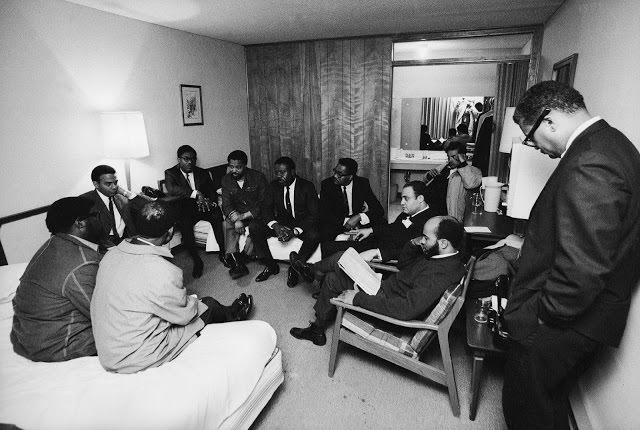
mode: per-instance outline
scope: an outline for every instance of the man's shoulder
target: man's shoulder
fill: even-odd
[[[166,169],[165,170],[165,174],[171,174],[175,175],[178,174],[179,167],[176,163],[176,165],[170,167]]]
[[[101,254],[71,235],[65,234],[56,234],[51,236],[47,250],[52,253],[50,256],[59,259],[56,261],[69,260],[76,261],[79,267],[89,265],[97,265],[103,257]]]
[[[89,199],[93,201],[95,201],[100,198],[99,197],[97,194],[97,192],[94,188],[93,190],[88,191],[78,196],[79,197]]]

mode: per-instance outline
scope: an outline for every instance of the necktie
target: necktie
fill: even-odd
[[[113,220],[113,229],[112,227],[113,236],[117,239],[115,240],[119,240],[119,237],[116,224],[115,223],[116,221],[114,209],[114,204],[113,197],[109,197],[109,211]]]
[[[288,185],[286,188],[285,200],[286,202],[286,209],[288,213],[291,217],[293,217],[293,213],[292,208],[290,196],[290,189]]]
[[[185,173],[186,177],[187,183],[192,190],[193,192],[193,186],[192,188],[191,183],[189,177],[189,173]]]
[[[345,210],[345,214],[348,215],[350,215],[350,211],[347,194],[346,190],[346,186],[344,186],[342,187],[343,195],[343,202]]]

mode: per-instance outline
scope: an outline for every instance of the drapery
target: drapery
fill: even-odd
[[[423,99],[422,116],[422,124],[427,126],[428,131],[432,139],[448,138],[448,132],[449,128],[455,128],[456,116],[455,118],[456,99],[449,97],[432,97]]]

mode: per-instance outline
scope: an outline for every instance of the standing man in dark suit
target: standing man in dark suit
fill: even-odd
[[[552,158],[562,159],[532,208],[518,270],[513,282],[511,295],[504,316],[512,341],[508,352],[503,389],[503,408],[508,427],[514,429],[568,429],[567,393],[601,345],[617,346],[624,331],[632,292],[640,276],[640,155],[632,143],[620,132],[601,119],[590,115],[579,92],[556,81],[545,81],[531,87],[518,104],[513,118],[527,136],[523,143],[535,147]]]
[[[191,255],[194,263],[192,274],[194,278],[198,278],[202,275],[203,267],[203,262],[197,251],[193,229],[194,225],[200,220],[208,221],[212,226],[216,240],[220,248],[219,259],[224,265],[229,266],[225,259],[225,248],[224,235],[222,229],[222,213],[217,203],[217,194],[210,175],[208,171],[196,166],[197,158],[196,150],[188,145],[182,145],[177,149],[178,164],[165,171],[165,185],[169,196],[173,198],[180,212],[180,219],[183,245]]]
[[[275,173],[276,179],[269,184],[269,199],[264,201],[264,208],[261,212],[262,222],[250,225],[250,234],[252,238],[256,254],[265,264],[265,269],[256,279],[257,283],[266,280],[272,273],[271,268],[277,264],[274,260],[267,244],[267,238],[274,236],[282,242],[287,242],[295,237],[299,237],[303,242],[299,252],[292,252],[290,256],[291,263],[297,260],[304,262],[313,254],[320,242],[319,219],[319,204],[317,192],[314,184],[296,175],[296,167],[294,161],[288,157],[280,157],[275,162]],[[287,278],[287,285],[294,288],[299,280],[297,272],[289,267]]]
[[[322,248],[322,255],[327,256],[332,253],[330,247],[336,236],[341,233],[359,227],[382,223],[384,219],[384,209],[374,194],[367,178],[356,176],[358,165],[356,161],[350,158],[340,158],[334,170],[334,175],[322,181],[320,195],[320,217]]]
[[[96,213],[97,218],[102,228],[99,241],[100,246],[108,248],[117,245],[122,239],[136,235],[133,211],[142,207],[148,200],[129,192],[119,187],[115,169],[107,165],[98,165],[91,171],[91,179],[95,189],[79,196],[91,200],[94,204],[92,211]]]

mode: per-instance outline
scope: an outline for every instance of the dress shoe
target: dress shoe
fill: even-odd
[[[219,252],[218,257],[219,261],[227,268],[231,268],[232,267],[230,262],[228,261],[227,256],[230,254],[225,254],[223,251]]]
[[[314,271],[311,264],[306,263],[301,260],[296,252],[294,251],[290,253],[290,259],[291,267],[302,277],[304,281],[308,282],[312,282],[314,279]]]
[[[194,259],[194,262],[192,274],[193,278],[197,278],[196,279],[201,277],[203,272],[203,262],[199,257],[196,259]]]
[[[264,270],[255,278],[256,283],[257,282],[262,282],[267,280],[271,275],[275,275],[279,273],[279,267],[277,263],[273,263],[273,264],[265,266]]]
[[[241,260],[240,262],[239,253],[234,253],[232,254],[228,254],[227,260],[230,264],[231,268],[230,267],[229,273],[232,279],[237,279],[250,273],[245,264]]]
[[[252,299],[252,295],[247,295],[243,293],[232,303],[232,308],[236,309],[235,314],[232,319],[235,321],[241,321],[246,320],[252,308],[253,304]]]
[[[288,268],[287,277],[287,285],[290,289],[294,287],[298,284],[299,280],[299,276],[297,272],[291,267]]]
[[[309,323],[311,324],[306,328],[297,328],[295,327],[290,330],[291,335],[298,339],[308,340],[312,342],[316,345],[321,346],[326,344],[326,336],[324,332],[324,329],[320,327],[313,323]]]

